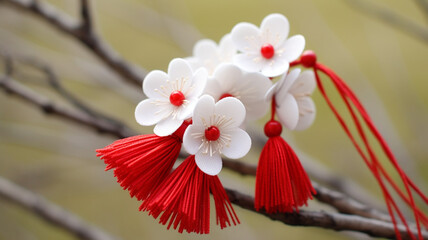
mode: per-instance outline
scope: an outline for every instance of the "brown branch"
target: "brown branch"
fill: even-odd
[[[415,4],[419,4],[417,5],[422,8],[422,11],[425,16],[425,17],[428,21],[428,1],[426,0],[415,0],[413,1],[417,3]]]
[[[111,69],[115,71],[119,75],[128,82],[141,87],[145,74],[144,71],[136,66],[126,61],[92,30],[92,23],[87,0],[81,0],[81,10],[82,22],[78,23],[74,21],[67,15],[57,10],[51,6],[40,1],[32,0],[1,0],[0,3],[4,2],[22,11],[31,13],[38,17],[56,29],[79,41],[91,51],[103,62]]]
[[[92,20],[91,13],[88,0],[80,0],[80,6],[81,24],[82,30],[88,33],[92,33],[93,32],[92,25]]]
[[[343,231],[347,230],[352,231],[362,232],[374,237],[379,237],[395,239],[395,231],[392,223],[366,218],[359,216],[336,213],[305,211],[302,210],[298,212],[281,214],[268,214],[265,212],[257,212],[254,207],[254,201],[253,197],[246,195],[230,189],[226,189],[229,198],[232,203],[248,210],[264,215],[270,219],[282,222],[288,225],[299,226],[311,226],[324,228],[339,231]],[[403,239],[411,239],[404,226],[400,225],[398,227]],[[422,235],[424,239],[428,239],[428,232],[424,231],[423,230]],[[417,235],[417,230],[412,229],[413,234]]]
[[[66,211],[60,207],[33,193],[1,177],[0,178],[0,197],[31,212],[37,216],[52,224],[65,230],[81,239],[92,240],[112,240],[116,238],[84,221],[71,213]]]
[[[373,17],[386,23],[392,26],[421,40],[428,44],[428,28],[420,25],[414,22],[402,17],[395,13],[391,11],[381,7],[379,7],[366,0],[346,0],[344,1],[353,7],[353,8],[366,14],[371,17]]]
[[[131,130],[121,122],[111,117],[101,113],[93,109],[70,92],[65,88],[64,88],[55,72],[46,64],[37,59],[26,57],[19,57],[13,56],[12,61],[16,60],[17,61],[30,66],[40,71],[46,75],[46,80],[51,88],[56,92],[64,99],[71,104],[82,111],[95,118],[99,119],[99,118],[114,125],[118,128],[128,129],[129,133]],[[0,52],[0,56],[5,55]],[[12,72],[9,76],[13,76]]]
[[[379,220],[366,218],[367,217],[381,219],[385,216],[380,217],[378,212],[366,208],[362,205],[356,204],[343,195],[335,195],[332,192],[326,191],[320,186],[316,186],[318,193],[316,197],[320,200],[336,208],[341,212],[367,216],[365,217],[336,213],[314,212],[302,211],[298,213],[286,214],[271,214],[261,213],[272,219],[281,221],[289,225],[314,226],[337,230],[349,230],[363,232],[373,236],[393,238],[395,237],[394,229],[391,223]],[[57,29],[73,37],[81,42],[110,67],[127,80],[134,83],[141,85],[144,77],[133,66],[122,59],[101,40],[93,31],[91,18],[87,0],[81,0],[81,23],[77,24],[73,21],[69,20],[68,16],[58,11],[53,9],[48,5],[35,0],[2,0],[21,10],[33,13]],[[86,114],[66,110],[55,105],[47,99],[22,86],[11,78],[7,76],[0,78],[0,86],[9,92],[14,93],[36,106],[41,107],[46,113],[53,113],[66,119],[103,131],[111,133],[119,137],[125,137],[133,134],[117,128],[113,127],[104,121],[99,121]],[[229,196],[232,202],[246,209],[254,211],[254,202],[253,198],[242,194],[233,190],[227,190]],[[247,175],[254,175],[256,167],[233,161],[225,161],[225,166],[240,174]],[[404,227],[400,225],[399,227],[404,237],[408,237]],[[423,233],[424,237],[428,236],[425,230]]]
[[[101,133],[107,133],[111,134],[120,138],[128,137],[136,134],[127,128],[119,127],[103,119],[99,118],[95,118],[85,113],[71,110],[62,107],[57,105],[45,97],[24,86],[20,84],[15,80],[7,76],[2,76],[0,79],[0,87],[4,89],[7,93],[14,94],[29,103],[41,109],[44,113],[54,115],[77,123],[83,125],[90,127],[96,130]]]
[[[318,184],[312,181],[313,186],[317,193],[315,196],[316,199],[321,202],[327,204],[331,206],[340,212],[343,213],[362,216],[363,217],[375,219],[385,221],[390,221],[390,217],[387,215],[375,209],[369,207],[347,196],[342,193],[329,189]],[[229,160],[223,160],[223,166],[235,172],[239,173],[243,175],[250,175],[254,176],[256,173],[256,166],[237,161]]]

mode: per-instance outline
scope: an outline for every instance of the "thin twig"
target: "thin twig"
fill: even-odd
[[[286,213],[268,214],[264,212],[257,212],[254,207],[254,201],[253,197],[246,195],[230,189],[226,189],[227,194],[231,202],[245,209],[264,215],[270,219],[282,222],[288,225],[299,226],[311,226],[342,231],[346,230],[362,232],[374,237],[380,237],[394,239],[396,238],[393,224],[391,223],[378,220],[361,217],[362,216],[348,215],[337,213],[318,212],[310,211],[302,211],[291,213]],[[403,225],[399,225],[398,228],[404,240],[405,239],[411,239]],[[428,239],[428,232],[423,231],[422,234],[425,239]],[[417,235],[416,229],[412,229],[413,234]]]
[[[372,17],[374,17],[400,30],[404,32],[412,35],[428,44],[428,28],[420,25],[414,22],[404,18],[393,12],[384,8],[379,7],[366,0],[360,1],[362,0],[344,0],[354,8]]]
[[[126,61],[116,52],[92,30],[88,4],[87,1],[82,0],[81,8],[82,22],[78,23],[70,18],[69,16],[49,5],[40,1],[30,0],[2,0],[1,2],[7,3],[20,10],[31,13],[43,20],[58,30],[78,40],[92,52],[111,69],[113,70],[125,80],[140,87],[146,73],[142,69]]]
[[[92,20],[90,8],[88,0],[80,0],[80,6],[81,24],[82,30],[88,32],[86,33],[92,34],[93,30],[92,25]]]
[[[107,133],[111,134],[120,138],[128,137],[136,134],[131,130],[127,128],[121,127],[114,125],[109,122],[99,118],[95,118],[85,113],[77,111],[70,110],[57,105],[53,102],[47,98],[20,84],[15,80],[7,76],[2,76],[0,79],[0,87],[4,89],[8,93],[14,94],[24,100],[31,104],[40,108],[43,112],[47,114],[51,114],[77,123],[83,125],[90,127],[96,130],[101,133]]]
[[[331,206],[340,212],[343,213],[362,216],[363,217],[375,219],[385,221],[390,221],[390,217],[387,215],[379,211],[365,205],[347,196],[340,192],[335,191],[322,186],[312,181],[313,186],[317,193],[315,196],[316,199],[321,202],[327,204]],[[229,160],[223,160],[223,166],[235,172],[239,173],[243,175],[250,175],[254,176],[256,173],[256,166],[237,161]]]
[[[99,229],[93,226],[67,211],[39,196],[1,177],[0,178],[0,197],[4,198],[12,203],[24,208],[41,218],[52,224],[65,230],[81,239],[90,240],[109,240],[118,239]]]
[[[414,0],[418,6],[419,6],[423,9],[421,9],[426,19],[428,20],[428,1],[426,0]]]
[[[25,57],[19,57],[13,56],[13,60],[15,60],[22,63],[33,67],[42,72],[46,75],[46,80],[51,88],[56,92],[63,98],[77,108],[91,116],[95,118],[99,118],[112,124],[117,126],[117,128],[128,128],[123,123],[111,117],[101,113],[93,109],[65,88],[64,88],[55,72],[46,64],[37,59],[33,58]]]

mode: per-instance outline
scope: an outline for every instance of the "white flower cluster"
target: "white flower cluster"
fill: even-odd
[[[192,119],[192,124],[186,129],[183,140],[183,146],[189,154],[195,154],[196,163],[201,170],[210,175],[217,175],[222,167],[221,153],[230,158],[240,158],[247,154],[251,145],[250,137],[241,127],[245,121],[258,119],[264,116],[269,108],[269,101],[275,98],[276,112],[282,124],[291,129],[305,129],[312,124],[315,114],[315,106],[310,96],[316,86],[312,71],[300,73],[300,69],[296,69],[287,74],[289,67],[289,63],[299,58],[305,46],[305,38],[299,34],[288,38],[289,22],[282,14],[271,14],[262,21],[260,28],[250,23],[239,23],[232,29],[231,33],[224,36],[218,46],[213,40],[204,39],[195,44],[192,56],[185,59],[174,59],[170,62],[167,73],[157,70],[150,72],[144,81],[143,90],[148,98],[139,103],[135,112],[136,121],[143,126],[156,125],[153,132],[162,137],[173,133],[188,119]],[[280,76],[280,80],[272,86],[272,78]]]

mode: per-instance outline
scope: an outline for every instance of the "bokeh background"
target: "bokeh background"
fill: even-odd
[[[147,70],[159,69],[165,71],[171,58],[191,56],[193,44],[201,38],[210,38],[217,42],[239,22],[246,21],[259,25],[264,16],[276,12],[284,14],[290,21],[292,35],[301,34],[305,36],[308,47],[317,53],[319,61],[334,69],[356,92],[392,148],[406,172],[420,185],[424,192],[428,192],[428,127],[428,71],[428,39],[424,40],[368,15],[347,0],[303,0],[299,1],[277,0],[252,1],[244,0],[223,0],[209,1],[187,0],[97,0],[91,2],[96,31],[125,58]],[[104,172],[104,163],[95,156],[95,150],[112,142],[116,138],[96,133],[90,129],[50,116],[1,90],[0,95],[0,175],[42,196],[112,234],[123,239],[352,239],[366,239],[364,235],[357,235],[310,227],[290,227],[267,218],[235,207],[242,223],[238,226],[220,230],[212,223],[212,234],[205,236],[168,231],[149,216],[138,211],[138,202],[121,189],[110,172]],[[143,128],[134,121],[133,112],[136,104],[144,98],[141,88],[126,84],[83,46],[34,17],[10,7],[0,2],[0,49],[14,56],[26,56],[39,59],[52,67],[64,86],[93,108],[116,117],[141,133],[150,132],[151,128]],[[314,125],[304,132],[285,132],[284,137],[315,167],[356,182],[370,194],[375,204],[382,206],[381,194],[371,175],[348,140],[318,92],[314,93],[318,114]],[[41,220],[30,213],[0,199],[0,239],[75,239],[69,234]],[[367,1],[382,10],[392,11],[399,17],[421,26],[421,30],[428,32],[428,14],[417,1],[379,0]],[[17,69],[21,75],[20,82],[66,106],[72,108],[50,89],[42,75],[23,69]],[[253,195],[254,178],[238,176],[224,169],[220,175],[224,185]],[[66,0],[51,0],[46,2],[77,18],[78,1]],[[260,148],[256,147],[244,161],[256,164]],[[313,200],[308,208],[329,210]],[[262,133],[262,121],[251,126],[254,132]]]

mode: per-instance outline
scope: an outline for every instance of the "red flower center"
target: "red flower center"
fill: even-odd
[[[234,97],[232,94],[228,93],[223,93],[225,94],[221,95],[219,100],[220,100],[227,97]]]
[[[264,44],[261,48],[260,53],[261,51],[262,56],[267,59],[269,59],[273,57],[275,53],[274,47],[270,44]]]
[[[171,104],[175,105],[176,106],[181,106],[183,103],[185,99],[185,98],[184,94],[180,91],[176,90],[177,91],[173,91],[170,95],[169,99]]]
[[[205,131],[205,138],[209,141],[216,141],[220,136],[220,130],[215,126],[212,126],[208,127]]]

